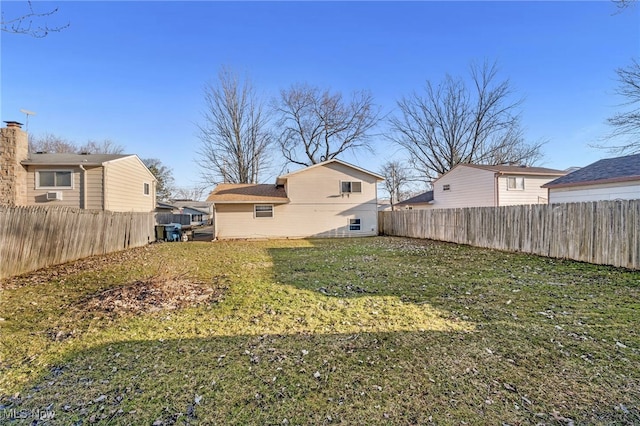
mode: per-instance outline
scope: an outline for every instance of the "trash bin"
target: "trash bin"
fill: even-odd
[[[166,237],[165,232],[165,225],[156,225],[155,228],[155,235],[156,241],[164,241]]]
[[[182,225],[177,223],[170,223],[172,224],[165,225],[165,229],[166,241],[170,241],[174,242],[182,240],[181,239],[181,231]]]

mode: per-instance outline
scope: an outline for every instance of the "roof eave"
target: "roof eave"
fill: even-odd
[[[615,178],[585,181],[575,182],[561,183],[553,184],[552,182],[545,184],[540,187],[544,188],[565,188],[583,186],[589,186],[602,184],[617,183],[640,181],[640,175],[636,175],[634,176],[630,176]]]
[[[243,200],[239,201],[229,200],[220,200],[218,201],[214,200],[210,200],[214,205],[217,204],[286,204],[290,202],[290,199],[280,200],[281,199],[275,200],[259,200],[255,199],[253,200]]]

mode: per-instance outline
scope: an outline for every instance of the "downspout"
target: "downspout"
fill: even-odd
[[[495,202],[495,207],[498,207],[499,205],[499,180],[500,172],[497,172],[494,174],[495,178],[495,194],[494,198]]]
[[[103,210],[108,210],[107,197],[107,190],[106,192],[107,184],[107,165],[103,163],[102,182],[102,200]]]
[[[81,208],[83,209],[87,209],[87,172],[83,165],[81,164],[80,163],[79,167],[82,171],[81,188],[82,199],[82,203]]]
[[[218,239],[217,236],[217,225],[218,221],[217,214],[217,210],[215,204],[215,202],[212,206],[213,212],[213,241],[215,241]]]

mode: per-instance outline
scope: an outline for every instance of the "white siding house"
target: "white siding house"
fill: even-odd
[[[222,184],[217,186],[206,200],[214,203],[215,236],[219,239],[266,238],[345,237],[368,236],[377,235],[377,182],[384,179],[378,175],[336,159],[333,159],[278,177],[275,184],[248,185],[244,184]]]
[[[541,186],[560,176],[563,176],[566,172],[547,168],[518,166],[493,166],[466,164],[460,164],[433,182],[433,197],[432,208],[456,208],[501,206],[525,204],[547,204],[547,191]]]
[[[626,156],[600,160],[583,168],[577,170],[544,185],[549,194],[549,203],[587,202],[591,201],[625,199],[640,199],[640,154]]]

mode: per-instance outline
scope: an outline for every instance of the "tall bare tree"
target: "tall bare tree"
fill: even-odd
[[[379,122],[379,108],[374,104],[372,95],[366,91],[355,91],[350,100],[345,102],[341,93],[334,93],[307,85],[295,85],[287,90],[282,90],[275,107],[279,117],[278,125],[282,130],[277,141],[287,162],[302,165],[309,165],[332,159],[348,150],[371,149],[370,143],[371,131]]]
[[[462,79],[447,75],[443,81],[436,85],[428,80],[423,94],[416,92],[398,101],[399,115],[390,118],[391,139],[407,150],[415,167],[429,180],[447,172],[456,165],[462,163],[491,164],[513,163],[530,164],[540,158],[542,142],[526,144],[520,124],[520,108],[522,100],[514,99],[509,80],[497,81],[498,65],[485,62],[482,66],[470,65],[470,85]]]
[[[36,136],[29,134],[29,148],[30,152],[60,153],[75,153],[78,149],[75,143],[64,138],[51,134],[47,133],[40,136]]]
[[[210,83],[205,86],[204,92],[206,109],[203,114],[203,123],[198,125],[201,142],[197,162],[201,169],[204,180],[210,183],[222,182],[235,183],[257,183],[261,173],[268,165],[268,149],[272,143],[272,137],[268,127],[268,118],[262,103],[258,98],[249,79],[239,80],[238,76],[228,69],[224,68],[219,72],[217,84]]]
[[[196,201],[202,200],[204,195],[207,188],[205,185],[196,185],[192,187],[178,187],[174,189],[173,194],[174,199]]]
[[[43,134],[45,135],[39,136],[29,135],[29,146],[30,152],[63,153],[80,153],[103,154],[122,154],[124,151],[124,147],[109,139],[101,140],[103,141],[89,140],[84,145],[79,145],[74,142],[62,137],[48,133]]]
[[[622,141],[622,144],[605,146],[610,151],[622,154],[632,154],[640,152],[640,63],[635,57],[629,66],[622,68],[618,68],[616,71],[618,82],[617,94],[626,100],[621,104],[630,108],[625,111],[617,113],[607,120],[609,125],[613,128],[612,132],[605,138],[611,141],[616,140]]]
[[[28,35],[37,38],[41,38],[45,37],[52,32],[59,32],[69,27],[69,23],[63,25],[49,26],[46,22],[46,18],[53,16],[58,12],[58,8],[51,9],[43,12],[39,12],[34,9],[31,1],[27,1],[27,10],[17,16],[11,17],[6,17],[3,10],[0,21],[0,30],[7,33]]]
[[[120,145],[109,139],[105,139],[101,141],[91,140],[88,141],[77,149],[78,152],[81,152],[97,154],[97,153],[104,154],[122,154],[124,151],[124,147]]]
[[[405,166],[401,161],[396,160],[392,160],[384,163],[381,167],[379,172],[385,179],[383,183],[383,186],[385,190],[389,195],[391,207],[393,210],[393,206],[404,198],[405,194],[404,187],[412,180]]]

